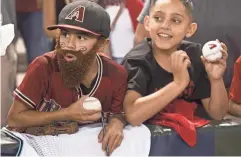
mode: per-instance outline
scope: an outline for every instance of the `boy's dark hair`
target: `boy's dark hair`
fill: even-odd
[[[192,0],[180,0],[180,1],[185,7],[189,16],[192,18],[193,17],[192,14],[193,16],[194,6]],[[156,3],[158,0],[153,0],[151,4],[151,7],[153,7]]]

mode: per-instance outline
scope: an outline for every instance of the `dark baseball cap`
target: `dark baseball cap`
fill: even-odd
[[[103,36],[107,38],[108,38],[110,34],[110,19],[109,14],[105,11],[106,10],[96,3],[88,0],[79,0],[65,6],[60,12],[57,25],[50,26],[46,29],[51,30],[53,30],[58,28],[62,29],[66,28],[71,29],[78,30],[90,33],[99,36]]]

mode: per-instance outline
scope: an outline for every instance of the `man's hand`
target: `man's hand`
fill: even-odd
[[[205,67],[207,73],[210,80],[210,81],[214,80],[218,80],[223,78],[224,72],[225,72],[227,63],[226,62],[228,57],[227,48],[225,44],[223,43],[221,43],[222,48],[221,53],[222,51],[222,58],[213,62],[210,62],[206,60],[202,55],[201,58],[201,59]],[[219,42],[218,39],[217,41]]]
[[[112,153],[116,148],[120,146],[124,136],[123,135],[123,130],[124,126],[122,122],[119,119],[115,118],[114,118],[110,120],[110,121],[104,129],[105,129],[105,134],[103,134],[103,130],[100,132],[98,138],[99,142],[102,142],[102,149],[105,151],[108,146],[109,153]]]
[[[74,103],[72,104],[67,108],[66,107],[66,111],[69,116],[70,120],[76,121],[81,123],[85,123],[93,121],[96,121],[100,119],[101,117],[101,110],[88,110],[83,107],[83,103],[87,96],[82,96],[81,98]]]

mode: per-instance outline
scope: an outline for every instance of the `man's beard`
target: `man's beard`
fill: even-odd
[[[60,48],[60,45],[58,41],[56,44],[56,53],[58,60],[61,76],[63,80],[65,85],[70,88],[76,87],[79,86],[81,82],[85,79],[87,72],[88,74],[89,69],[93,63],[93,62],[96,57],[96,49],[97,43],[88,53],[84,54],[83,55],[83,50],[76,51],[70,50],[64,50]],[[76,56],[77,59],[73,61],[66,61],[63,57],[67,54],[71,54],[75,56]]]

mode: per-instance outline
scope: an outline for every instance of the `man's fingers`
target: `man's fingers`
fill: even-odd
[[[104,133],[103,135],[103,129],[102,129],[98,136],[98,142],[102,142],[103,138]]]
[[[112,149],[114,145],[115,141],[118,137],[119,136],[114,135],[116,136],[112,136],[109,138],[107,146],[108,146],[110,153],[113,151]]]
[[[113,143],[112,147],[108,146],[110,147],[110,152],[112,152],[118,147],[119,147],[123,139],[123,136],[117,136],[115,139],[114,143]]]
[[[110,137],[109,138],[110,134],[109,136],[108,132],[106,132],[103,138],[102,143],[102,150],[105,151],[107,147],[108,141]]]
[[[99,110],[84,110],[86,111],[82,114],[87,115],[96,115],[94,114],[98,115],[101,115],[101,111]]]
[[[95,121],[101,118],[101,113],[94,113],[96,114],[86,115],[85,114],[85,119],[83,120],[88,121]]]
[[[83,103],[86,99],[87,98],[89,97],[86,95],[82,95],[80,99],[78,99],[78,101],[82,106]]]

